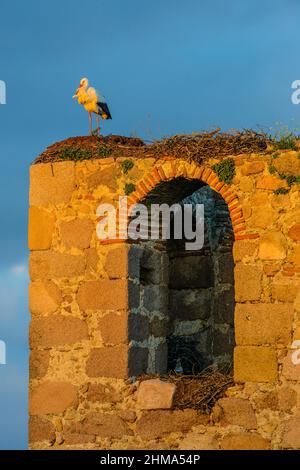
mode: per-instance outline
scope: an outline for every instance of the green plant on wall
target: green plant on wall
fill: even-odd
[[[281,124],[277,122],[274,127],[269,128],[270,134],[270,139],[273,145],[276,150],[297,150],[297,144],[299,140],[298,129],[289,129],[289,126]]]
[[[234,160],[231,158],[227,158],[218,163],[213,165],[212,168],[213,170],[217,175],[220,181],[222,181],[228,184],[231,184],[236,173]]]
[[[121,166],[123,173],[126,174],[133,168],[134,164],[132,160],[128,159],[127,159],[123,161],[122,160]]]
[[[135,185],[132,183],[126,183],[124,187],[124,191],[127,196],[133,192],[134,190],[135,192]]]
[[[58,156],[63,160],[69,160],[78,161],[90,159],[93,157],[92,152],[88,150],[82,149],[75,147],[71,147],[65,146],[67,147],[62,147],[60,151]]]
[[[103,145],[99,145],[98,149],[98,153],[99,157],[106,157],[112,154],[112,150],[111,148],[107,146],[102,144]]]
[[[280,156],[275,154],[276,155],[272,155],[272,159],[269,165],[269,173],[273,175],[277,175],[280,179],[285,180],[289,187],[290,189],[293,184],[300,184],[300,176],[290,175],[278,172],[274,164],[274,160]],[[289,191],[289,189],[281,187],[273,191],[275,195],[276,194],[278,195],[281,194],[287,194]],[[298,158],[300,159],[300,154],[298,154]]]
[[[91,150],[77,147],[65,146],[60,149],[58,153],[58,157],[63,160],[68,160],[77,161],[88,160],[96,157],[100,157],[100,158],[109,156],[112,152],[111,148],[101,142],[99,142],[97,149],[97,155]]]
[[[279,195],[283,195],[288,193],[289,191],[289,189],[282,187],[280,187],[273,191],[274,194]]]
[[[112,148],[107,145],[106,143],[101,140],[99,136],[98,137],[98,143],[97,150],[98,156],[104,158],[102,157],[106,157],[112,154]]]
[[[277,140],[275,140],[274,145],[275,149],[280,149],[278,150],[284,149],[297,150],[297,140],[298,140],[297,136],[292,133],[288,133],[290,134],[283,135]]]

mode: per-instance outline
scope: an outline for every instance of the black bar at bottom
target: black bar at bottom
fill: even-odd
[[[90,451],[82,450],[64,450],[58,451],[53,450],[37,451],[0,451],[0,464],[15,464],[17,469],[27,463],[34,467],[34,464],[41,465],[55,463],[65,463],[77,465],[82,463],[85,467],[89,465],[89,470],[106,465],[116,466],[124,468],[136,468],[141,466],[170,465],[174,466],[179,465],[187,465],[192,468],[201,466],[203,469],[208,468],[214,463],[218,465],[236,463],[244,467],[258,463],[263,464],[269,464],[273,462],[278,465],[284,465],[285,467],[290,463],[295,463],[299,465],[300,459],[300,451],[207,451],[147,451],[140,450],[136,451],[130,450],[110,451],[94,450]]]

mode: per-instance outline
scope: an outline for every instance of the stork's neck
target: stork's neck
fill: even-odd
[[[79,96],[87,95],[86,94],[87,92],[86,88],[88,87],[83,86],[79,88],[77,94]]]

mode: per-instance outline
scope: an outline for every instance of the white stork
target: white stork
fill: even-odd
[[[79,86],[73,96],[73,99],[77,98],[79,104],[83,105],[88,112],[89,118],[89,124],[90,134],[92,134],[92,113],[96,113],[96,117],[97,131],[100,135],[100,117],[103,119],[112,119],[108,106],[103,97],[97,93],[93,87],[89,87],[89,83],[87,78],[82,78]]]

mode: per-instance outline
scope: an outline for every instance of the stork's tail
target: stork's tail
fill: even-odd
[[[112,117],[109,109],[107,103],[103,102],[98,102],[99,112],[100,116],[101,114],[102,119],[112,119]]]

